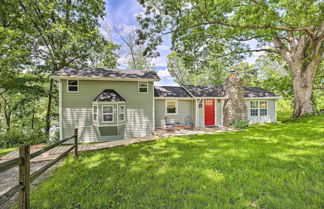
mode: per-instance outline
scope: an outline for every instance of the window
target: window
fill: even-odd
[[[98,117],[98,106],[93,106],[93,120],[95,121],[99,120],[97,119]]]
[[[141,93],[147,93],[148,91],[148,82],[138,82],[138,92]]]
[[[259,107],[260,105],[260,116],[267,116],[267,101],[261,101],[258,103],[260,103]]]
[[[114,106],[112,105],[103,105],[102,108],[102,122],[105,123],[110,123],[114,122]]]
[[[267,101],[250,101],[250,116],[267,116]]]
[[[177,113],[177,107],[178,105],[176,100],[166,100],[166,114],[169,115],[176,115]]]
[[[119,121],[124,121],[125,119],[125,105],[119,105]]]
[[[79,81],[77,80],[68,80],[67,83],[68,87],[67,85],[67,91],[70,92],[78,92],[79,90]]]
[[[258,116],[258,110],[259,112],[258,108],[259,106],[258,105],[258,101],[250,101],[250,116]]]

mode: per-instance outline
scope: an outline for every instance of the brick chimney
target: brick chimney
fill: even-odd
[[[224,121],[223,119],[224,126],[228,126],[235,120],[237,120],[246,121],[247,119],[246,107],[244,99],[244,92],[243,79],[242,79],[236,75],[235,71],[231,71],[228,79],[226,79],[224,87],[225,92],[228,97],[229,98],[225,100],[224,109]]]

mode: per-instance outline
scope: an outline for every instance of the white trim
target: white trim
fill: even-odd
[[[225,125],[223,124],[224,116],[224,107],[225,103],[224,100],[221,100],[221,104],[222,102],[221,107],[221,126]]]
[[[118,125],[119,123],[120,122],[124,122],[126,119],[126,105],[124,104],[119,104],[118,107],[118,112],[117,110],[118,118]],[[119,108],[121,106],[125,107],[124,108],[124,112],[123,110],[124,118],[123,116],[124,119],[123,120],[119,120],[119,113],[120,115]]]
[[[138,93],[143,94],[148,94],[149,90],[149,82],[147,81],[138,81]],[[145,92],[140,92],[140,83],[146,83],[146,87],[147,91]]]
[[[215,99],[214,102],[214,112],[215,110],[214,119],[214,125],[217,126],[217,115],[218,117],[217,111],[217,107],[218,99]]]
[[[79,80],[77,79],[71,79],[67,80],[67,92],[70,93],[79,93],[79,88],[80,84],[79,86]],[[69,82],[70,81],[77,81],[77,91],[69,91],[69,85],[70,87]],[[76,85],[71,85],[74,86]]]
[[[149,79],[145,78],[141,79],[142,78],[117,78],[99,77],[94,77],[76,76],[50,76],[51,79],[57,80],[61,79],[72,80],[101,80],[118,81],[160,81],[160,79]]]
[[[114,109],[114,105],[102,105],[102,110],[101,114],[102,118],[102,123],[114,123],[114,115],[115,113]],[[104,113],[103,110],[104,107],[107,107],[110,106],[112,107],[112,113]],[[104,121],[104,114],[107,115],[112,115],[112,119],[113,119],[112,121]]]
[[[195,100],[195,98],[187,97],[154,97],[155,100]]]
[[[249,98],[251,97],[246,97],[243,99],[248,100],[273,100],[271,99],[275,100],[283,98],[281,97],[255,97]]]
[[[92,107],[92,116],[93,122],[98,122],[99,113],[99,109],[98,108],[99,108],[97,104],[93,104]],[[97,107],[97,112],[96,111],[97,117],[97,118],[95,121],[94,114],[95,116],[94,107]]]
[[[115,124],[110,124],[104,123],[106,124],[95,124],[96,127],[115,127],[116,125],[116,127],[119,125]]]
[[[93,105],[107,105],[111,104],[109,105],[116,104],[126,104],[126,102],[125,101],[119,102],[107,102],[109,101],[102,102],[98,101],[100,102],[97,101],[96,102],[92,102]]]
[[[274,108],[275,114],[274,112],[275,116],[274,114],[275,118],[275,122],[277,122],[277,118],[276,105],[276,101],[274,101]]]
[[[60,140],[63,140],[63,116],[62,97],[63,96],[62,93],[63,93],[62,90],[62,82],[59,78],[58,82],[59,80],[59,126],[60,136]]]
[[[249,117],[266,117],[269,116],[269,107],[268,100],[252,100],[254,101],[249,101],[249,112],[248,110]],[[251,109],[256,110],[254,109],[258,110],[258,115],[254,115],[252,116],[251,113]],[[251,108],[251,102],[257,102],[257,107],[255,108]],[[261,108],[260,103],[261,102],[266,102],[266,104],[267,108]],[[267,110],[267,114],[265,115],[261,115],[261,109],[265,109]]]
[[[152,84],[152,91],[153,103],[152,114],[153,112],[152,117],[153,117],[152,120],[153,118],[153,122],[152,131],[154,131],[156,129],[155,124],[155,105],[154,90],[154,81]]]
[[[197,128],[197,123],[198,113],[197,100],[197,99],[194,100],[195,112],[195,124],[194,128]]]
[[[165,115],[178,115],[178,100],[165,100]],[[167,113],[167,103],[170,102],[175,102],[176,104],[176,112],[174,113]]]

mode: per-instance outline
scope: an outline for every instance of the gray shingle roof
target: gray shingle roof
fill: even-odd
[[[280,96],[274,93],[263,89],[258,87],[245,87],[244,90],[244,96],[245,98],[249,98],[266,97],[280,97]]]
[[[184,88],[176,86],[155,86],[154,89],[154,96],[157,97],[191,97],[191,96]]]
[[[201,86],[187,85],[182,86],[184,87],[166,86],[159,86],[155,87],[154,97],[191,97],[191,95],[195,97],[225,97],[226,95],[224,89],[224,85],[214,86]],[[258,87],[245,87],[244,90],[244,97],[247,98],[269,97],[280,97],[280,96],[272,92],[263,89]],[[190,94],[188,92],[189,90]]]
[[[223,97],[225,96],[225,92],[223,88],[223,85],[215,86],[200,86],[188,85],[184,85],[185,88],[195,97]]]
[[[115,90],[111,89],[106,89],[103,91],[97,96],[92,100],[94,101],[101,102],[106,101],[111,102],[115,102],[126,101],[123,97],[118,94]]]
[[[124,78],[127,79],[148,79],[161,80],[155,71],[151,71],[129,70],[115,70],[103,68],[78,68],[64,67],[64,68],[56,72],[51,76],[56,77],[79,77],[100,78],[110,78],[115,79],[113,78],[120,79]]]

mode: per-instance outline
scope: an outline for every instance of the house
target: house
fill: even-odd
[[[155,71],[111,70],[102,68],[94,69],[87,69],[66,67],[52,74],[52,78],[58,81],[59,95],[59,118],[61,139],[71,136],[75,127],[79,128],[79,139],[83,142],[93,142],[109,140],[114,140],[146,136],[152,134],[155,129],[173,126],[188,126],[192,127],[227,126],[234,120],[248,120],[252,123],[276,122],[276,102],[280,97],[274,93],[255,87],[243,88],[242,80],[233,74],[226,81],[224,85],[216,86],[194,86],[190,85],[178,86],[155,86],[154,82],[161,80]]]

